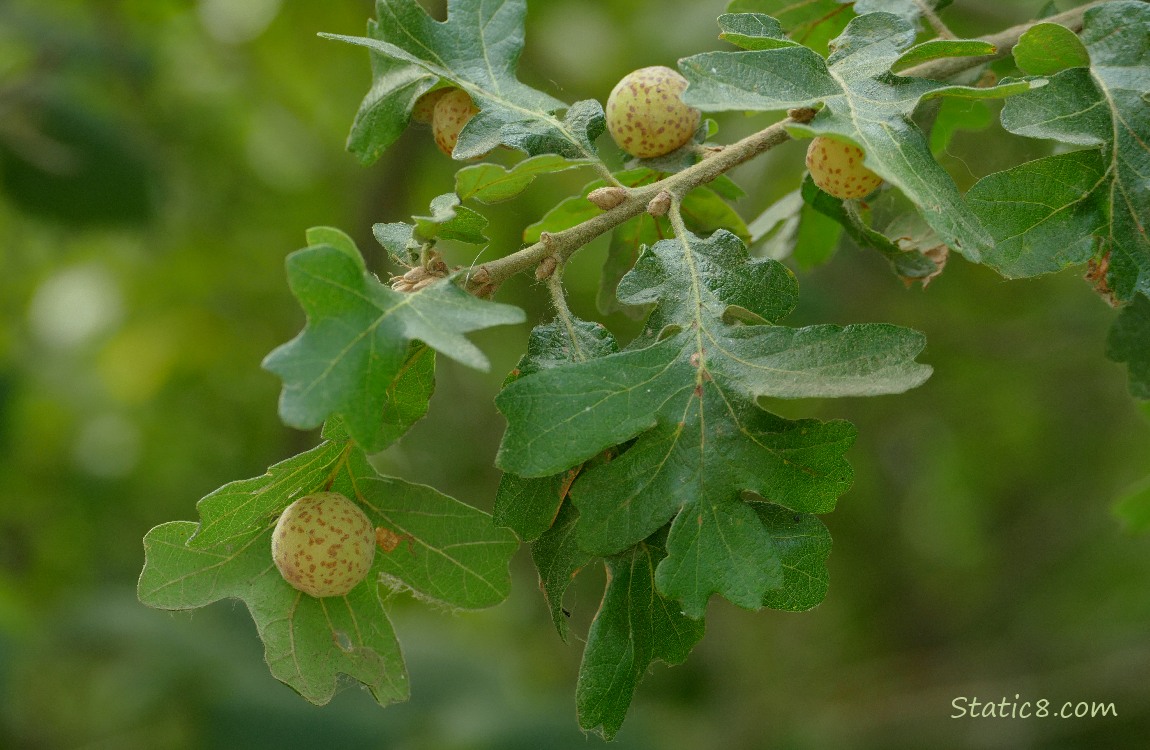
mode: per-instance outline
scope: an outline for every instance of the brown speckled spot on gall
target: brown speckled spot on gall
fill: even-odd
[[[429,125],[432,121],[435,104],[444,96],[454,89],[448,88],[441,88],[425,93],[418,98],[413,106],[411,117],[412,122],[420,124]]]
[[[468,121],[479,111],[467,93],[461,89],[452,89],[440,97],[434,106],[431,124],[434,137],[438,148],[450,157],[457,143],[459,134]]]
[[[701,113],[683,103],[680,97],[688,83],[678,72],[663,66],[653,66],[634,71],[623,78],[610,93],[605,110],[608,129],[616,143],[627,153],[640,158],[651,158],[669,153],[689,142],[699,125]]]
[[[819,136],[811,140],[806,157],[806,164],[814,182],[821,190],[835,197],[845,200],[865,197],[875,190],[882,182],[882,178],[863,165],[864,152],[854,145],[825,136]]]
[[[287,583],[301,591],[315,597],[341,596],[348,593],[366,577],[374,559],[376,537],[371,522],[358,505],[339,493],[325,492],[306,496],[295,501],[281,514],[272,535],[272,555],[274,563]]]

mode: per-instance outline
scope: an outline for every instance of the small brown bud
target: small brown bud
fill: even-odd
[[[548,256],[540,262],[535,274],[535,278],[540,281],[544,280],[553,275],[558,266],[558,259],[554,256]]]
[[[540,241],[543,245],[548,246],[552,245],[554,240],[554,236],[551,232],[543,231],[540,235]]]
[[[649,203],[647,207],[647,212],[651,215],[657,217],[666,215],[670,208],[672,201],[672,196],[670,192],[664,190],[659,192]]]
[[[627,192],[625,188],[614,186],[600,187],[588,194],[587,199],[596,206],[605,211],[617,207],[625,201],[627,196]]]
[[[486,266],[480,266],[469,275],[468,282],[473,285],[484,285],[490,282],[490,273]]]
[[[807,123],[811,121],[817,113],[817,110],[810,108],[794,108],[787,111],[788,117],[792,120],[799,123]]]

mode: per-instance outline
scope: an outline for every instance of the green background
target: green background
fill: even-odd
[[[414,685],[411,702],[382,710],[350,682],[324,709],[309,705],[268,675],[255,629],[242,605],[217,604],[189,615],[150,611],[134,599],[145,531],[166,520],[194,519],[197,498],[315,444],[316,435],[284,429],[275,415],[279,381],[258,366],[264,354],[296,334],[304,320],[283,278],[283,260],[311,225],[337,225],[356,238],[373,268],[386,268],[370,225],[425,212],[429,199],[452,188],[455,165],[436,150],[428,131],[412,129],[372,167],[360,167],[342,144],[370,77],[365,51],[318,38],[317,31],[360,35],[373,7],[366,1],[9,0],[0,11],[0,748],[580,748],[602,744],[575,726],[574,681],[581,650],[556,638],[525,547],[516,555],[512,598],[493,610],[457,616],[396,595],[389,603]],[[1150,732],[1150,537],[1126,534],[1109,506],[1150,467],[1150,429],[1126,390],[1126,370],[1103,357],[1112,312],[1074,272],[1010,283],[957,257],[927,291],[903,288],[880,257],[844,245],[828,265],[799,273],[803,301],[788,324],[890,322],[925,331],[933,378],[902,397],[770,404],[786,417],[848,418],[858,425],[854,487],[825,519],[834,537],[828,600],[809,614],[745,613],[715,598],[707,615],[707,636],[682,667],[652,669],[614,746],[620,748],[1136,747]],[[521,79],[568,101],[605,97],[623,72],[723,46],[716,38],[720,2],[552,0],[530,3]],[[381,459],[381,468],[490,510],[498,475],[491,463],[504,425],[490,401],[526,343],[527,325],[474,335],[494,366],[482,376],[441,358],[431,414]],[[1014,137],[989,127],[957,134],[938,158],[964,190],[978,177],[1048,153],[1046,144]],[[543,177],[517,200],[490,208],[488,259],[519,248],[521,230],[592,177],[583,171]],[[951,719],[953,698],[1014,699],[1115,703],[1117,719]],[[737,204],[748,219],[800,183],[803,143],[788,143],[731,175],[750,193]],[[944,15],[961,35],[993,31],[1034,16],[1044,2],[959,2]],[[568,275],[574,312],[591,318],[605,240],[578,254]],[[583,633],[599,601],[602,573],[588,573],[575,586],[573,633]],[[498,299],[524,306],[534,321],[546,315],[546,293],[527,278],[507,284]],[[732,140],[773,120],[722,116],[719,140]],[[467,247],[448,247],[452,263],[470,263]]]

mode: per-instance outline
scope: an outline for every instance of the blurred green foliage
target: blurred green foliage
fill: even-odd
[[[259,747],[565,748],[600,744],[575,729],[573,688],[579,650],[556,639],[525,550],[516,559],[513,597],[494,611],[457,616],[421,610],[398,594],[391,603],[414,685],[412,702],[381,711],[360,690],[346,689],[326,709],[310,706],[268,675],[254,630],[241,606],[216,605],[191,616],[147,610],[134,599],[145,531],[156,523],[194,516],[197,498],[313,444],[316,436],[284,429],[275,416],[279,384],[258,362],[303,324],[284,279],[283,260],[313,224],[342,227],[384,268],[370,225],[424,213],[431,198],[451,189],[456,166],[438,153],[426,131],[412,130],[375,165],[365,170],[342,148],[352,117],[370,79],[366,52],[316,38],[316,31],[361,34],[372,3],[289,0],[9,0],[0,7],[0,556],[0,748],[202,748]],[[1104,358],[1105,332],[1114,314],[1073,273],[1012,284],[956,258],[926,292],[904,289],[881,257],[843,246],[830,264],[801,275],[802,303],[790,323],[883,321],[924,330],[935,375],[926,386],[899,397],[770,405],[781,413],[849,418],[859,426],[854,488],[827,519],[835,538],[828,601],[810,614],[749,613],[713,601],[705,640],[685,665],[647,678],[616,748],[737,747],[847,748],[1135,746],[1150,734],[1150,538],[1128,535],[1109,512],[1110,500],[1147,473],[1150,432],[1127,394],[1124,369]],[[721,46],[713,21],[724,3],[559,0],[531,3],[521,78],[568,101],[605,95],[623,72]],[[528,326],[476,335],[494,368],[485,378],[443,361],[430,416],[378,459],[388,470],[490,510],[498,475],[490,464],[503,427],[490,400],[525,344]],[[981,108],[971,125],[936,140],[942,162],[965,189],[979,176],[1043,154],[1041,142],[1006,137]],[[949,719],[953,697],[1014,698],[1115,702],[1119,718],[1049,721]],[[521,230],[591,178],[577,171],[543,177],[523,197],[490,209],[490,257],[519,247]],[[799,185],[803,147],[792,142],[732,174],[749,192],[738,204],[748,218]],[[1037,14],[1043,2],[967,2],[946,11],[961,36],[994,30]],[[592,318],[605,239],[578,255],[568,275],[575,313]],[[602,576],[586,575],[575,586],[573,631],[583,633],[600,596]],[[499,298],[545,316],[545,295],[527,278],[507,285]],[[733,115],[720,119],[721,139],[733,139],[770,121]],[[632,323],[619,314],[606,321],[624,335]],[[466,247],[454,247],[448,260],[469,264]]]

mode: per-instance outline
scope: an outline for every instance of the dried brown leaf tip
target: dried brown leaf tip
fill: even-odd
[[[1120,303],[1107,281],[1109,271],[1110,253],[1108,252],[1100,257],[1090,259],[1087,264],[1087,271],[1083,277],[1106,302],[1112,307],[1118,307]]]

